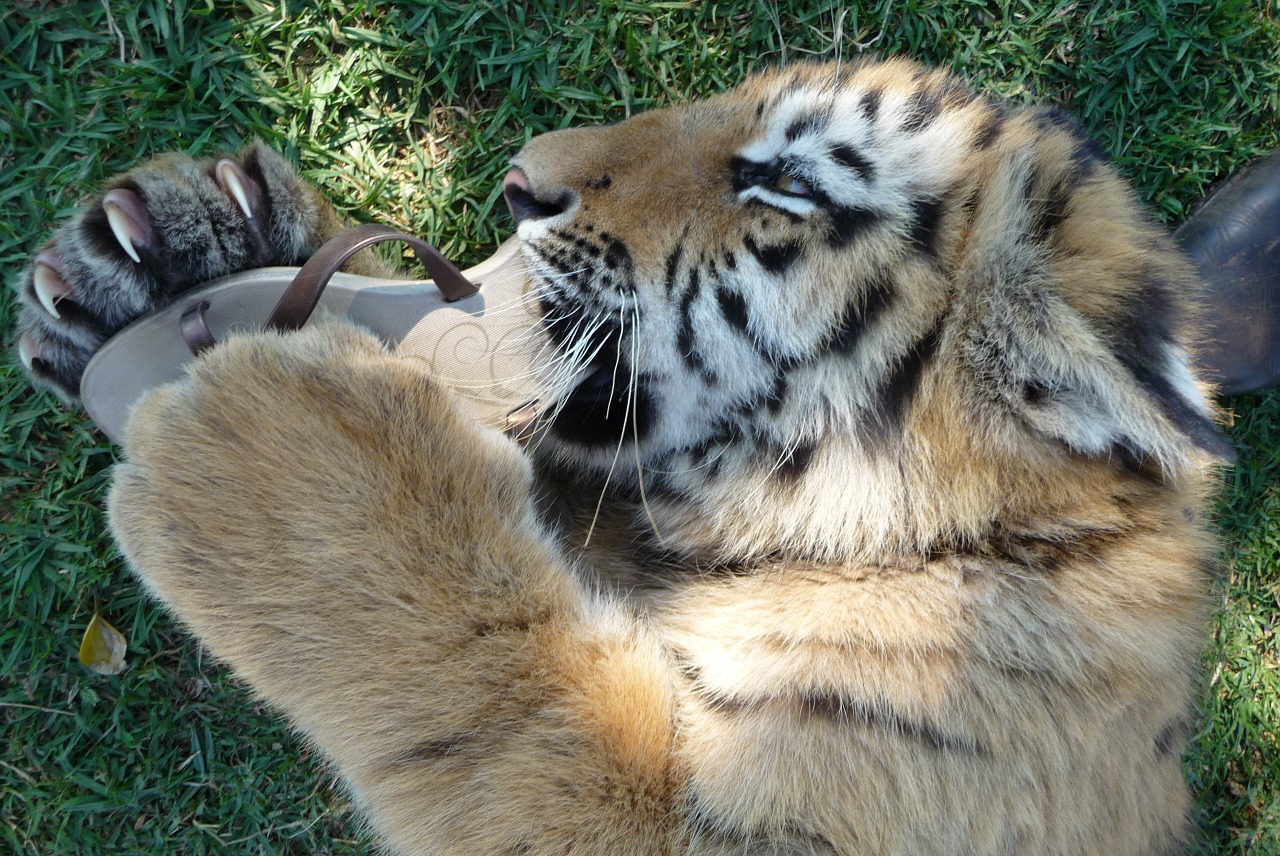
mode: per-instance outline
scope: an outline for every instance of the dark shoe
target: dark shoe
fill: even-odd
[[[1197,265],[1208,285],[1205,300],[1208,339],[1197,359],[1207,379],[1216,383],[1220,394],[1235,394],[1257,390],[1280,382],[1280,149],[1244,168],[1210,196],[1174,234]]]

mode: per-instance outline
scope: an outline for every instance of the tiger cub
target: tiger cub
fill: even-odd
[[[791,67],[754,76],[730,93],[600,127],[541,135],[516,156],[504,184],[546,344],[539,366],[546,392],[535,436],[524,446],[468,418],[426,370],[349,325],[319,321],[294,334],[243,334],[210,351],[181,383],[154,392],[136,408],[110,499],[110,525],[139,577],[202,641],[327,754],[393,852],[500,854],[1144,854],[1180,852],[1190,840],[1189,798],[1178,761],[1190,728],[1215,550],[1204,516],[1216,462],[1231,455],[1189,364],[1197,283],[1191,268],[1090,141],[1057,109],[996,103],[946,74],[900,60]],[[203,164],[168,155],[124,175],[53,237],[22,280],[21,359],[33,378],[73,398],[86,358],[127,320],[207,278],[261,264],[298,263],[341,225],[330,207],[269,149],[252,143],[237,157]]]

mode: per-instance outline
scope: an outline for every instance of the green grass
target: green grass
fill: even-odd
[[[646,108],[729,87],[754,66],[813,57],[900,52],[963,72],[980,87],[1015,98],[1059,101],[1077,114],[1161,215],[1174,222],[1221,176],[1277,144],[1280,33],[1273,4],[1236,0],[1212,4],[1149,0],[1121,3],[903,2],[790,4],[759,12],[751,2],[424,3],[113,0],[109,2],[20,2],[0,14],[0,266],[9,285],[42,239],[96,181],[145,157],[172,147],[203,154],[258,134],[297,158],[307,173],[358,219],[387,221],[430,237],[465,264],[483,258],[507,228],[497,190],[507,157],[532,135],[552,128],[614,120]],[[105,536],[100,504],[114,450],[75,414],[30,391],[7,363],[0,374],[0,851],[39,853],[367,853],[374,845],[309,753],[139,594]],[[1199,794],[1206,853],[1280,853],[1280,673],[1276,635],[1280,538],[1280,394],[1231,401],[1240,464],[1226,476],[1220,515],[1228,570],[1218,622],[1207,642],[1204,717],[1185,764]],[[97,677],[75,663],[79,635],[96,609],[130,639],[129,670],[119,677]],[[13,305],[0,295],[0,329],[11,328]]]

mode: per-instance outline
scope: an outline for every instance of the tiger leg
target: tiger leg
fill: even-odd
[[[418,366],[387,354],[368,336],[342,324],[320,324],[291,335],[260,334],[231,340],[197,362],[188,381],[155,391],[137,408],[127,433],[127,461],[117,468],[110,503],[110,523],[133,568],[211,650],[284,714],[332,759],[395,852],[659,854],[673,849],[672,695],[657,647],[628,619],[589,599],[534,520],[529,498],[530,472],[521,450],[504,436],[470,421]]]

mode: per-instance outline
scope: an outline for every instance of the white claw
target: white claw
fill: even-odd
[[[241,180],[238,168],[234,163],[228,160],[221,160],[216,167],[216,173],[219,181],[235,200],[246,217],[252,220],[254,216],[250,202],[244,186]]]
[[[134,226],[128,215],[117,205],[107,204],[104,209],[111,229],[118,242],[134,263],[141,263],[141,258],[131,239],[130,234]]]
[[[67,293],[66,286],[61,281],[56,272],[46,265],[36,263],[33,274],[33,282],[34,290],[41,304],[51,316],[57,319],[62,319],[57,307],[57,301]]]
[[[35,349],[34,342],[29,335],[25,334],[19,338],[18,345],[18,352],[19,358],[25,368],[29,371],[32,369],[35,355]]]

